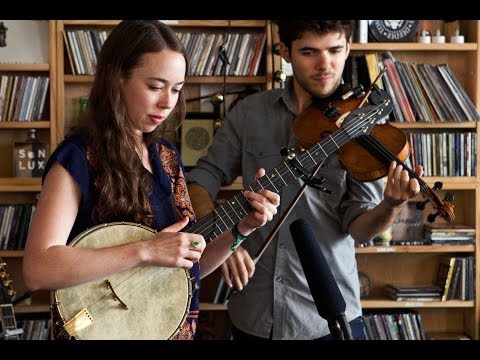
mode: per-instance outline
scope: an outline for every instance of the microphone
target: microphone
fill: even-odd
[[[327,321],[332,337],[337,340],[353,340],[351,329],[345,315],[346,304],[320,247],[317,242],[310,223],[304,219],[297,219],[290,224],[290,232],[304,272],[306,279],[319,314],[323,318]]]

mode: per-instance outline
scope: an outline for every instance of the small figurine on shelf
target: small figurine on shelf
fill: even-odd
[[[440,29],[437,29],[435,34],[432,38],[432,43],[445,43],[445,36],[443,35],[441,35]]]
[[[458,28],[457,28],[454,35],[450,37],[450,42],[453,43],[464,43],[465,41],[465,40],[463,35],[460,35],[460,32]]]
[[[427,30],[423,29],[417,39],[418,42],[421,43],[431,43],[431,38],[430,34]]]
[[[36,129],[29,129],[27,133],[27,139],[23,142],[15,142],[13,153],[13,157],[14,177],[23,177],[27,178],[34,177],[41,177],[45,168],[46,161],[48,157],[48,146],[46,143],[39,141],[36,137]]]

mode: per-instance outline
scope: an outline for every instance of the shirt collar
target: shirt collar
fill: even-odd
[[[278,101],[282,101],[287,108],[293,115],[297,115],[295,111],[292,94],[293,80],[292,76],[288,76],[285,82],[285,85],[281,92],[279,92],[278,99]]]

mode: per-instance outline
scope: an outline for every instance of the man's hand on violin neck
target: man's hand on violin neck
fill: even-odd
[[[392,161],[389,169],[388,176],[384,193],[384,198],[388,205],[395,207],[399,206],[405,203],[410,199],[416,196],[420,191],[420,185],[417,179],[410,176],[408,171],[404,169],[402,165]],[[423,166],[417,165],[414,170],[416,175],[421,176],[423,173]]]

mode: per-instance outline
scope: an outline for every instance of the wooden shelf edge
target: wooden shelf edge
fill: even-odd
[[[224,27],[229,26],[228,20],[161,20],[166,24],[173,27],[178,26],[205,27]],[[122,20],[63,20],[64,25],[73,26],[115,26],[119,24]],[[230,26],[235,27],[261,27],[265,26],[266,20],[233,20],[230,22]]]
[[[0,178],[0,192],[41,192],[41,178]]]
[[[227,76],[227,83],[244,84],[263,84],[267,81],[265,76]],[[190,84],[220,84],[224,82],[223,76],[187,76],[186,81]]]
[[[471,253],[475,253],[475,245],[471,244],[472,245],[431,245],[391,246],[371,246],[360,248],[355,249],[356,254],[372,254],[395,253],[445,253],[452,252],[459,253],[457,252]]]
[[[24,253],[23,250],[0,250],[0,257],[5,258],[22,258]]]
[[[477,186],[477,178],[474,176],[466,177],[421,177],[427,184],[433,188],[434,184],[439,181],[443,183],[443,187],[442,190],[475,190]]]
[[[396,122],[390,121],[389,124],[398,128],[405,129],[454,129],[465,128],[470,129],[468,128],[474,129],[478,126],[476,121],[452,122],[415,122],[411,123],[407,122]]]
[[[87,83],[85,84],[91,83],[93,82],[94,76],[92,75],[79,75],[65,74],[64,77],[64,81],[67,83]]]
[[[40,313],[50,313],[50,305],[48,304],[39,304],[37,305],[20,305],[14,306],[14,310],[16,314]]]
[[[266,82],[266,76],[227,76],[227,83],[244,84],[262,84]],[[187,76],[187,83],[192,84],[220,84],[224,82],[224,78],[221,76]],[[87,84],[92,83],[94,79],[94,75],[75,75],[67,74],[63,76],[66,83],[82,83]]]
[[[9,64],[0,63],[0,71],[12,71],[10,72],[19,71],[23,72],[26,71],[48,71],[50,70],[50,66],[47,62],[47,64],[41,63],[33,63],[29,64],[23,63],[7,63]]]
[[[5,129],[46,129],[50,128],[50,121],[3,121],[1,122],[0,123],[0,128]]]
[[[474,308],[474,301],[461,301],[457,300],[443,301],[398,301],[378,299],[361,299],[362,309],[369,309],[392,308]]]
[[[427,339],[430,340],[467,340],[472,339],[470,336],[463,333],[447,332],[428,332],[427,335]]]
[[[121,21],[122,20],[63,20],[63,24],[71,26],[72,25],[76,25],[81,26],[79,25],[85,26],[83,25],[92,26],[114,26],[118,25]]]
[[[365,44],[353,43],[351,49],[355,51],[410,51],[414,52],[421,51],[476,51],[478,47],[476,43],[469,43],[457,44],[453,43],[435,44],[409,43],[397,43],[393,42],[389,43],[381,42],[376,43],[369,43]]]

